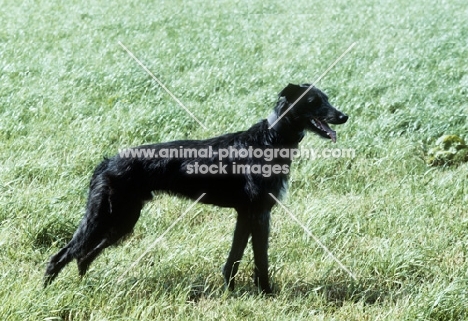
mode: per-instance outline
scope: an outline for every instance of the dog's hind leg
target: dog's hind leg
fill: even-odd
[[[77,263],[80,276],[84,276],[86,273],[90,265],[94,260],[104,249],[110,245],[111,245],[107,238],[104,238],[98,245],[91,250],[84,256],[77,259]]]
[[[108,219],[102,222],[101,226],[95,226],[96,231],[99,231],[99,238],[95,238],[94,247],[88,247],[77,256],[77,263],[80,276],[83,276],[86,272],[90,265],[103,250],[117,242],[132,231],[136,223],[139,218],[143,203],[142,201],[134,198],[130,198],[125,193],[119,196],[121,197],[112,196],[110,202],[111,213],[108,214]]]
[[[248,242],[250,234],[250,222],[249,218],[248,213],[244,212],[238,210],[238,216],[231,248],[229,255],[223,269],[223,274],[225,283],[229,290],[234,290],[234,278],[237,273],[242,256]]]
[[[260,288],[263,293],[268,294],[273,293],[269,283],[268,268],[268,243],[269,233],[270,211],[265,211],[252,219],[252,243],[254,255],[255,268],[254,273],[254,282]]]

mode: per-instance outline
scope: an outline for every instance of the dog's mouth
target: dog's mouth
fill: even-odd
[[[336,142],[336,131],[332,130],[329,126],[327,122],[323,120],[319,120],[318,118],[312,118],[310,121],[311,125],[313,126],[313,130],[323,137],[328,138],[330,138],[335,144]]]

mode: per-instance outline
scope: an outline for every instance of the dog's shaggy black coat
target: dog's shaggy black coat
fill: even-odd
[[[229,289],[234,289],[234,279],[245,248],[251,236],[255,262],[254,281],[263,293],[272,293],[268,276],[268,245],[270,212],[275,202],[269,192],[279,199],[286,186],[291,158],[278,156],[272,159],[252,157],[242,158],[233,156],[220,160],[218,154],[214,153],[209,157],[124,157],[120,154],[112,158],[104,160],[96,169],[91,179],[86,213],[71,241],[55,255],[51,257],[46,269],[45,278],[45,285],[49,284],[66,264],[76,258],[80,275],[84,275],[92,261],[107,247],[115,243],[125,235],[131,232],[139,217],[143,205],[151,199],[153,192],[167,192],[196,200],[203,193],[207,193],[199,202],[236,209],[238,215],[231,249],[223,269],[224,280]],[[323,137],[336,141],[336,134],[326,123],[341,124],[347,122],[348,116],[339,111],[329,104],[327,96],[315,87],[311,88],[287,113],[286,110],[309,88],[309,84],[299,85],[290,84],[279,93],[278,101],[273,113],[269,117],[252,126],[250,129],[205,140],[187,140],[141,146],[134,149],[152,150],[156,152],[166,149],[205,149],[209,147],[215,152],[224,149],[295,149],[307,130],[313,131]],[[203,174],[193,172],[195,164],[224,166],[225,173]],[[269,169],[276,165],[276,170],[271,175],[247,170],[243,173],[233,172],[237,165],[249,165],[251,169],[255,165]]]

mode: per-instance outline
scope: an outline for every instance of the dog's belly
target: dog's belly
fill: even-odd
[[[206,194],[200,199],[200,203],[211,204],[223,207],[229,207],[236,208],[241,204],[249,201],[249,191],[246,185],[245,178],[228,175],[224,177],[203,175],[205,176],[198,176],[182,176],[168,181],[165,187],[160,189],[171,194],[174,194],[196,200],[204,193]]]
[[[170,159],[142,161],[139,166],[143,169],[142,173],[146,186],[153,191],[160,191],[182,196],[195,200],[205,193],[199,202],[224,207],[238,208],[243,207],[251,207],[255,204],[262,207],[272,199],[268,193],[272,193],[276,197],[281,197],[289,172],[284,170],[285,166],[289,170],[290,159],[275,159],[268,161],[261,159],[247,159],[239,161],[226,160],[222,162],[207,158],[198,159]],[[131,167],[135,167],[137,163],[133,163]]]
[[[204,193],[206,194],[199,200],[200,203],[216,205],[216,206],[233,208],[250,207],[257,205],[269,204],[272,199],[269,193],[271,193],[280,199],[287,185],[287,177],[284,175],[277,175],[266,178],[261,176],[256,177],[240,175],[182,175],[165,181],[165,186],[156,190],[196,200]]]

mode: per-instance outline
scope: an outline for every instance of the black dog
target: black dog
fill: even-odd
[[[307,129],[335,142],[336,134],[326,123],[343,124],[349,117],[329,104],[327,95],[313,87],[288,111],[294,102],[309,89],[309,84],[299,85],[290,84],[280,92],[275,110],[269,117],[254,125],[250,129],[205,140],[187,140],[142,146],[128,150],[112,158],[104,160],[96,169],[91,180],[86,213],[71,241],[55,255],[51,257],[45,273],[45,285],[49,284],[66,264],[76,258],[80,275],[84,275],[92,261],[107,247],[115,243],[125,235],[131,232],[139,217],[143,205],[152,198],[152,192],[162,191],[194,199],[205,193],[199,202],[236,209],[238,216],[232,246],[223,270],[224,280],[229,289],[234,289],[234,279],[245,248],[251,235],[255,266],[254,281],[263,293],[272,293],[268,276],[268,245],[270,212],[275,203],[269,192],[279,199],[286,188],[291,158],[285,151],[296,149]]]

